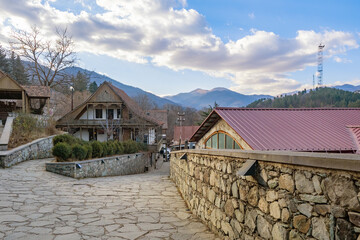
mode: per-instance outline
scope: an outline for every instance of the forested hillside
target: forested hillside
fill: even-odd
[[[260,99],[246,106],[249,108],[305,108],[328,107],[360,107],[360,93],[356,93],[333,88],[323,87],[325,88],[317,88],[313,90],[307,91],[305,90],[296,94],[292,95],[283,96],[272,99]]]

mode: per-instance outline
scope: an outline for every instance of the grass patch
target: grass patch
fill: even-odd
[[[40,122],[37,118],[29,114],[20,113],[13,121],[13,127],[11,135],[9,140],[8,149],[11,149],[25,144],[33,141],[37,139],[46,137],[54,135],[60,132],[55,128],[56,120],[50,119],[44,123],[44,121]]]

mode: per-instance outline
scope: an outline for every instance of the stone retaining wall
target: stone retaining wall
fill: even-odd
[[[171,158],[171,177],[177,186],[190,209],[215,232],[227,239],[322,239],[349,239],[360,240],[360,155],[354,155],[276,152],[244,151],[232,151],[189,150],[172,153]],[[248,159],[258,160],[256,166],[256,173],[252,176],[237,176],[236,172],[243,164]],[[179,159],[186,151],[188,160]]]
[[[0,167],[5,168],[10,167],[18,163],[29,160],[38,159],[42,159],[52,157],[52,150],[53,144],[52,140],[55,135],[50,137],[34,140],[34,141],[7,151],[0,151]]]
[[[95,177],[114,176],[134,174],[142,173],[146,171],[146,169],[150,167],[150,158],[148,153],[136,153],[138,154],[124,155],[120,155],[103,158],[74,162],[56,162],[46,163],[46,171],[52,172],[66,176],[76,178],[78,179],[83,178]]]

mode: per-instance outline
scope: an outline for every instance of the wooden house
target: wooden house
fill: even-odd
[[[5,119],[9,112],[20,111],[27,113],[42,113],[42,110],[45,104],[49,104],[50,94],[50,88],[47,86],[29,86],[21,85],[18,83],[7,74],[0,70],[0,119]]]
[[[157,135],[161,135],[162,122],[148,115],[122,90],[114,86],[108,82],[104,82],[99,87],[96,92],[89,97],[86,101],[57,121],[57,127],[62,129],[86,141],[94,140],[105,141],[112,139],[121,141],[132,140],[149,144],[153,144],[157,142]]]

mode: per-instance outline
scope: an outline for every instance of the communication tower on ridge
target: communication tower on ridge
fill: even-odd
[[[320,88],[323,84],[323,49],[325,46],[320,43],[318,47],[318,59],[317,57],[318,62],[317,75],[318,81],[318,85]]]

